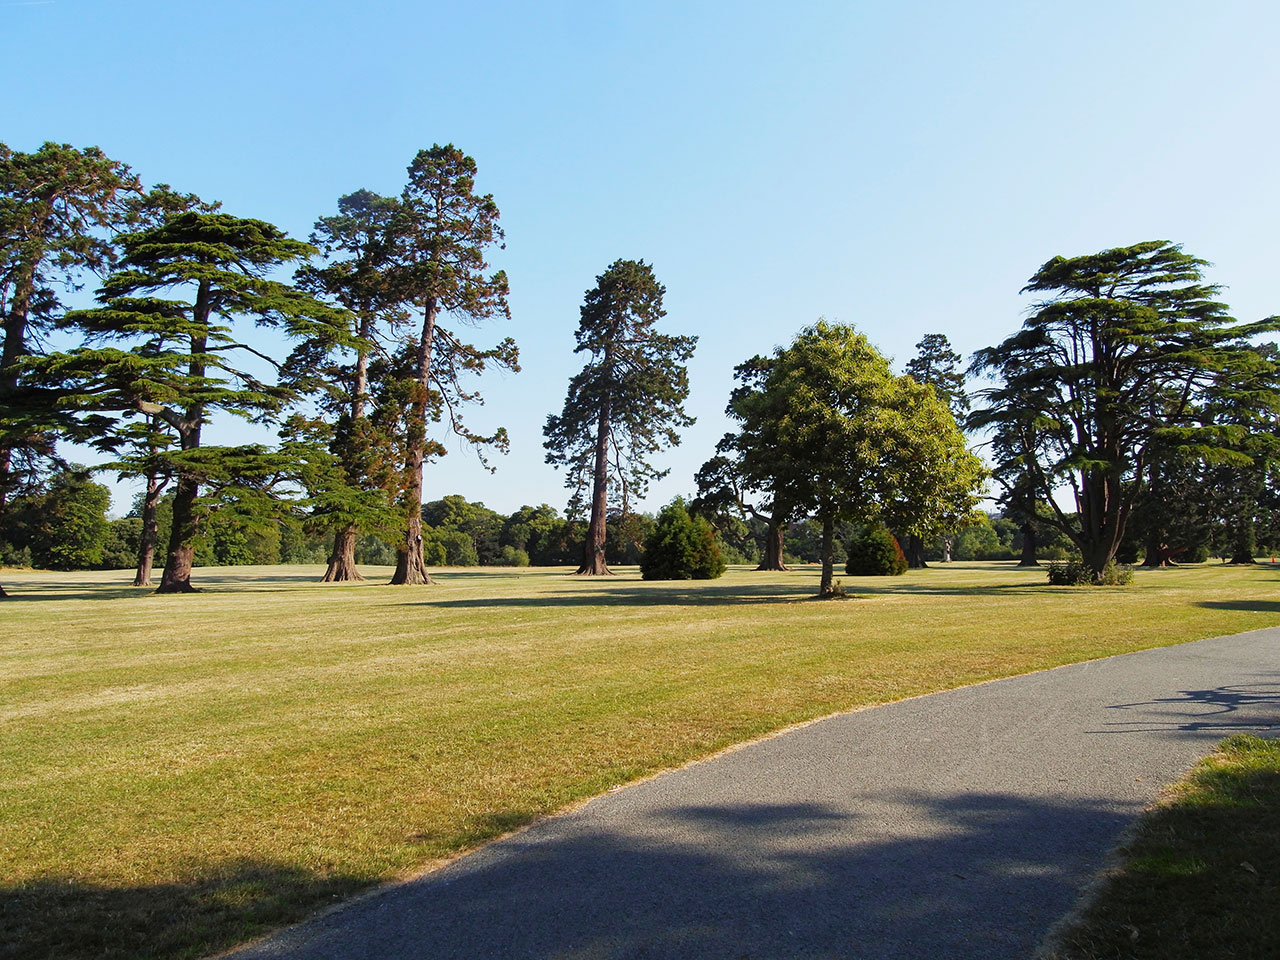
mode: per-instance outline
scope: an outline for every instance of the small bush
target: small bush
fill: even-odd
[[[896,538],[883,526],[869,528],[848,542],[846,572],[849,576],[892,576],[904,574],[908,567],[908,562]]]
[[[700,516],[691,517],[682,500],[678,498],[660,511],[653,530],[646,540],[644,554],[640,564],[644,580],[662,580],[713,579],[721,575],[726,567],[714,530],[706,519]]]
[[[1100,577],[1095,580],[1092,571],[1081,560],[1071,560],[1064,562],[1052,562],[1047,566],[1048,582],[1052,585],[1067,586],[1090,585],[1102,585],[1107,586],[1126,585],[1132,583],[1134,574],[1131,566],[1117,564],[1113,561],[1109,561],[1103,570]]]
[[[498,565],[516,567],[525,567],[530,565],[530,558],[528,553],[522,549],[507,545],[502,547],[499,553],[498,560]]]

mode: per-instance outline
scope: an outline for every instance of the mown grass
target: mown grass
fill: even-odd
[[[1269,960],[1280,956],[1280,742],[1242,734],[1228,739],[1171,791],[1166,801],[1145,815],[1122,852],[1120,865],[1099,887],[1077,920],[1059,933],[1055,948],[1046,953],[1047,960],[1229,960]]]
[[[127,574],[4,573],[12,597],[0,609],[0,957],[181,957],[205,954],[291,920],[370,884],[414,872],[545,814],[619,784],[812,717],[1060,664],[1280,623],[1276,569],[1208,566],[1141,573],[1134,587],[1049,588],[1043,571],[993,564],[949,564],[887,580],[845,578],[858,601],[816,603],[817,569],[767,575],[737,568],[716,582],[644,583],[633,570],[614,578],[580,579],[561,570],[443,571],[438,586],[322,585],[317,567],[198,570],[199,595],[161,596],[127,587]]]

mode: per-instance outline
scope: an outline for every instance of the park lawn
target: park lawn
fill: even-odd
[[[1094,891],[1089,904],[1055,938],[1054,946],[1045,953],[1047,960],[1099,960],[1121,956],[1133,960],[1218,960],[1280,957],[1280,741],[1240,734],[1227,740],[1168,792],[1163,802],[1145,814],[1120,853],[1118,864]]]
[[[631,569],[614,578],[582,579],[549,569],[442,571],[437,586],[323,585],[316,567],[197,569],[198,595],[163,596],[127,587],[128,573],[4,572],[0,619],[0,957],[175,957],[203,955],[295,919],[371,884],[416,872],[536,818],[626,782],[813,717],[1061,664],[1280,623],[1280,569],[1209,566],[1139,572],[1135,585],[1119,588],[1048,588],[1044,572],[1000,564],[954,563],[890,579],[844,578],[855,600],[816,602],[817,568],[770,574],[737,569],[712,582],[646,583]]]

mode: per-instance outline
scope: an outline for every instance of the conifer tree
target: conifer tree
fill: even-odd
[[[310,245],[291,239],[269,223],[221,214],[190,212],[171,217],[162,225],[121,237],[122,258],[99,292],[100,308],[69,313],[66,320],[83,331],[93,345],[48,359],[45,375],[78,386],[68,401],[79,409],[133,411],[163,424],[176,435],[179,449],[153,453],[176,480],[171,535],[159,592],[190,591],[194,544],[201,520],[201,485],[267,484],[288,469],[290,457],[255,446],[227,447],[204,445],[201,434],[209,417],[219,410],[251,421],[274,416],[292,396],[288,388],[267,383],[236,359],[251,356],[276,367],[276,361],[236,334],[231,322],[244,317],[259,326],[280,328],[289,336],[343,336],[342,314],[291,286],[266,278],[274,269],[315,252]]]
[[[597,285],[586,293],[576,336],[575,352],[588,352],[590,360],[571,380],[562,414],[549,416],[544,429],[547,462],[567,469],[566,486],[571,490],[570,515],[581,513],[590,495],[590,519],[582,562],[578,575],[609,575],[606,559],[606,528],[610,489],[620,500],[624,513],[633,497],[643,497],[649,483],[667,474],[651,466],[652,455],[679,442],[678,428],[694,423],[682,408],[689,391],[686,362],[692,354],[697,337],[660,334],[654,326],[664,315],[662,287],[645,261],[617,260],[597,279]]]
[[[518,372],[518,350],[510,337],[487,350],[466,342],[450,317],[467,326],[494,317],[509,318],[507,277],[502,270],[487,274],[486,248],[502,241],[498,207],[491,196],[474,193],[475,161],[453,145],[437,146],[419,152],[409,167],[409,180],[401,199],[401,209],[395,223],[396,263],[390,274],[397,300],[409,311],[408,330],[393,361],[399,372],[388,387],[399,397],[404,454],[399,501],[405,521],[404,540],[397,546],[397,565],[392,584],[430,584],[423,553],[422,516],[423,467],[428,458],[445,452],[442,444],[428,439],[428,423],[445,418],[452,432],[480,448],[491,445],[504,453],[508,445],[505,428],[485,437],[464,425],[460,405],[480,401],[480,395],[464,383],[468,374],[480,374],[491,364]]]

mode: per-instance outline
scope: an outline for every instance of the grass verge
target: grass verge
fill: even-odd
[[[647,583],[632,569],[615,578],[577,579],[560,570],[442,571],[434,588],[318,584],[319,567],[232,568],[196,571],[203,594],[162,596],[128,587],[128,574],[6,573],[0,637],[0,957],[178,958],[206,954],[291,921],[368,885],[408,874],[611,787],[813,717],[1052,666],[1280,623],[1276,569],[1209,566],[1140,573],[1135,586],[1119,588],[1050,588],[1043,572],[996,564],[950,564],[889,579],[851,578],[846,584],[860,599],[836,604],[802,602],[817,593],[816,569],[764,574],[739,569],[711,582]]]
[[[1143,817],[1121,853],[1121,864],[1102,883],[1078,918],[1058,933],[1044,960],[1228,960],[1258,960],[1280,957],[1280,742],[1241,734],[1228,739],[1172,790],[1168,799]]]

